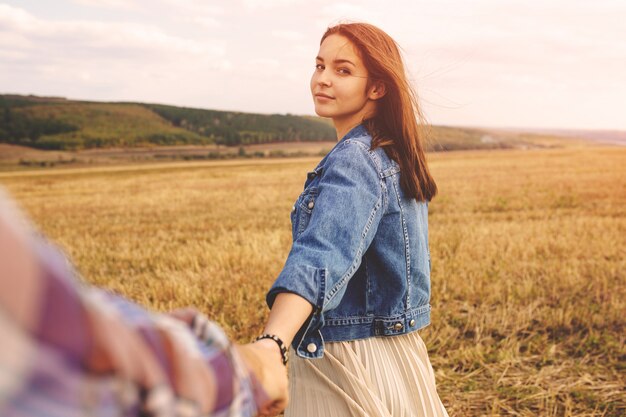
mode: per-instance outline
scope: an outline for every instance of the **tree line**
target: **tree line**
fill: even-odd
[[[147,105],[151,109],[174,125],[210,138],[216,143],[232,146],[239,145],[259,144],[271,142],[333,140],[335,132],[331,126],[318,120],[312,120],[301,116],[273,114],[268,115],[248,113],[198,109],[161,105]]]

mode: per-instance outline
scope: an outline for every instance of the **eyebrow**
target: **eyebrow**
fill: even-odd
[[[352,62],[346,59],[336,59],[332,62],[336,64],[346,63],[350,64],[355,67],[357,66]],[[317,55],[316,60],[318,60],[324,62],[324,60],[322,57],[318,56]]]

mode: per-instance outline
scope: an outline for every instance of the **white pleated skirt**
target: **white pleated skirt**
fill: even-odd
[[[284,417],[447,417],[448,415],[437,393],[433,369],[429,359],[426,347],[418,332],[414,331],[408,334],[390,337],[376,337],[352,341],[326,343],[324,357],[320,359],[304,359],[299,357],[291,350],[289,369],[290,389],[290,401]]]

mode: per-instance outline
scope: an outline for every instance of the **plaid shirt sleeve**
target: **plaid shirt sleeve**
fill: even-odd
[[[90,416],[254,416],[265,394],[221,329],[198,312],[186,311],[184,316],[152,313],[119,296],[79,284],[72,267],[60,251],[38,238],[34,239],[16,232],[0,195],[0,333],[3,339],[0,345],[0,416],[49,416],[53,417]]]

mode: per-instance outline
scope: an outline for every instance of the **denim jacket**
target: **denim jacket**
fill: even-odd
[[[420,329],[430,323],[430,255],[428,245],[427,204],[405,196],[400,184],[400,169],[398,164],[387,156],[382,148],[370,149],[372,138],[362,123],[348,132],[308,175],[302,193],[297,199],[291,213],[293,243],[285,265],[267,295],[267,303],[271,307],[277,295],[282,292],[295,293],[309,301],[314,307],[312,314],[293,339],[293,346],[298,356],[306,358],[321,358],[324,352],[324,341],[343,341],[379,336],[399,335]]]

